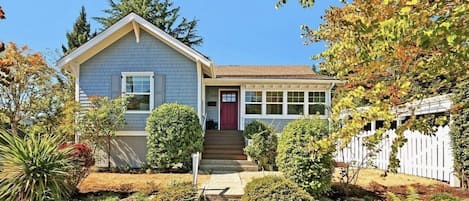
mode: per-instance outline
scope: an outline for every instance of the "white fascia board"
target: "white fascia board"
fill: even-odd
[[[319,84],[344,83],[340,80],[326,80],[304,79],[250,79],[246,79],[224,78],[205,78],[204,80],[205,84],[209,86],[212,85],[231,85],[247,83],[298,83]]]
[[[134,28],[137,24],[135,22],[151,34],[167,44],[171,47],[180,52],[187,57],[196,62],[198,59],[203,64],[207,72],[212,73],[213,64],[210,60],[193,49],[184,44],[163,31],[141,17],[134,13],[130,13],[130,14],[120,20],[84,44],[73,51],[68,55],[58,60],[57,65],[58,67],[62,68],[70,62],[86,52],[92,49],[96,45],[105,39],[109,37],[114,33],[120,29],[131,23]]]

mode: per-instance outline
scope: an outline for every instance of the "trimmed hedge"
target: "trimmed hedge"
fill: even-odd
[[[242,201],[260,201],[283,200],[308,201],[314,200],[315,199],[293,182],[283,177],[279,176],[271,176],[273,175],[254,179],[245,186],[244,191],[245,192],[242,197]]]
[[[164,169],[172,168],[177,165],[181,164],[185,167],[189,167],[191,160],[191,154],[202,151],[203,138],[202,129],[198,117],[194,109],[189,106],[176,103],[171,103],[167,104],[164,104],[153,111],[147,120],[146,131],[148,132],[147,141],[147,163],[153,167]]]
[[[296,120],[289,123],[284,129],[280,136],[279,140],[277,162],[280,171],[284,173],[285,177],[295,182],[305,190],[314,196],[319,197],[329,191],[331,187],[333,168],[333,160],[332,153],[320,154],[312,154],[308,149],[310,146],[328,135],[327,122],[316,117],[315,117],[313,118],[305,118]]]
[[[256,120],[245,126],[250,128],[248,131],[251,138],[248,146],[244,150],[252,159],[256,161],[259,166],[265,170],[275,170],[276,168],[275,160],[277,153],[277,146],[278,142],[275,130],[272,126],[263,123]],[[252,129],[256,127],[258,129]],[[251,133],[255,131],[257,133]]]

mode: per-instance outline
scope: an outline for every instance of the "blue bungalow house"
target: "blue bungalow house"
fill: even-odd
[[[304,115],[320,113],[322,118],[326,118],[331,101],[331,88],[340,81],[333,78],[316,74],[309,66],[245,66],[241,65],[219,66],[205,56],[177,40],[136,14],[131,13],[86,43],[58,61],[58,67],[69,69],[76,75],[75,85],[76,89],[75,98],[84,108],[89,104],[88,97],[96,95],[114,98],[121,96],[134,95],[129,104],[126,116],[127,124],[124,129],[118,132],[114,142],[113,164],[117,166],[125,164],[138,167],[145,161],[146,149],[146,134],[145,129],[146,119],[151,111],[163,103],[176,102],[192,106],[198,114],[204,128],[207,121],[211,123],[210,130],[207,130],[205,148],[202,158],[213,160],[246,160],[243,150],[244,141],[240,133],[248,123],[256,119],[265,121],[277,127],[279,132],[290,121]]]

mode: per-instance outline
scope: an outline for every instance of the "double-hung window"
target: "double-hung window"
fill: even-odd
[[[153,76],[154,76],[153,72],[122,72],[122,93],[128,98],[127,111],[129,113],[144,113],[149,112],[153,109],[154,105],[154,80]]]
[[[288,115],[303,115],[304,113],[304,92],[292,91],[294,92],[288,92],[287,95],[287,104],[288,102],[287,109]]]
[[[269,115],[282,115],[283,113],[283,92],[281,91],[267,91],[266,94],[266,114]]]
[[[245,96],[245,113],[248,114],[262,114],[262,91],[246,91]]]
[[[311,115],[319,114],[320,115],[325,115],[325,102],[326,104],[325,97],[326,97],[325,92],[309,92],[308,97],[308,113]]]

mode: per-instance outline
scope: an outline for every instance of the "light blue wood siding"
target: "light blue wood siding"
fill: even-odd
[[[265,122],[265,123],[273,126],[276,130],[276,132],[280,133],[286,125],[290,122],[296,120],[294,119],[259,119],[249,118],[245,118],[245,126],[246,126],[250,123],[255,120],[259,120]]]
[[[190,60],[186,57],[144,31],[141,31],[140,42],[136,43],[134,33],[130,32],[126,35],[84,63],[80,65],[80,101],[85,107],[87,104],[87,98],[94,95],[103,96],[111,96],[111,81],[113,75],[121,75],[121,72],[151,72],[166,76],[165,97],[165,102],[176,102],[189,105],[197,109],[197,72],[196,63]],[[146,122],[147,114],[126,114],[127,126],[122,130],[144,130]]]

